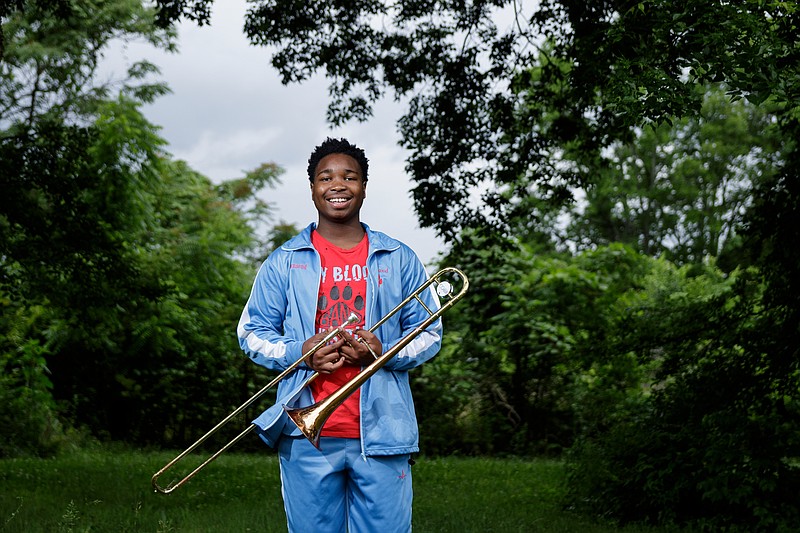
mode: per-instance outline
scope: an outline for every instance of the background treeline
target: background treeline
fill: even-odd
[[[288,82],[299,82],[322,68],[333,80],[330,122],[368,119],[373,101],[388,93],[408,98],[408,112],[399,122],[420,223],[436,229],[451,245],[439,262],[468,272],[473,289],[448,316],[443,352],[413,375],[424,454],[554,455],[569,464],[571,507],[615,520],[688,523],[700,529],[789,530],[800,518],[800,376],[798,140],[800,132],[799,8],[786,2],[697,2],[540,2],[536,8],[513,2],[362,2],[253,2],[244,29],[253,44],[275,47],[273,64]],[[48,455],[95,440],[168,448],[185,446],[264,384],[265,375],[240,354],[233,331],[259,261],[294,228],[275,222],[257,192],[277,181],[282,169],[269,162],[243,176],[207,178],[175,159],[139,108],[169,89],[151,81],[158,68],[145,62],[133,64],[127,79],[100,83],[95,75],[104,47],[113,39],[144,38],[164,49],[174,48],[173,23],[181,18],[207,22],[212,1],[161,1],[157,11],[136,1],[3,2],[0,77],[0,423],[0,456]],[[511,31],[494,22],[515,12]],[[360,50],[356,63],[339,50]]]

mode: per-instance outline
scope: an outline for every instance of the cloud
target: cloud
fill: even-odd
[[[371,165],[367,199],[361,218],[372,227],[386,232],[410,245],[427,264],[443,247],[432,231],[419,229],[409,194],[411,183],[404,170],[405,154],[397,142],[396,121],[403,111],[400,105],[388,99],[375,106],[374,118],[365,123],[350,123],[334,130],[325,121],[328,81],[316,76],[304,84],[284,86],[270,64],[270,50],[250,45],[242,31],[246,9],[246,0],[228,0],[216,3],[210,26],[198,27],[188,22],[179,26],[179,53],[166,54],[139,43],[115,46],[106,56],[104,71],[122,73],[130,62],[146,58],[160,67],[162,80],[170,86],[172,93],[145,107],[144,111],[149,120],[162,128],[161,134],[169,143],[168,151],[214,181],[233,179],[265,162],[273,162],[285,169],[281,186],[265,192],[265,199],[277,208],[277,219],[303,227],[317,218],[311,201],[306,173],[307,159],[313,148],[328,136],[347,138],[365,149]]]
[[[209,177],[214,181],[219,181],[238,178],[246,171],[254,169],[261,162],[260,157],[281,133],[277,127],[266,127],[261,129],[236,129],[229,133],[223,133],[208,129],[201,131],[186,148],[173,149],[172,154],[175,158],[187,161],[193,169]]]

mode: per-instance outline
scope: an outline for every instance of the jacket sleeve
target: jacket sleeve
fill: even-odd
[[[440,317],[424,331],[403,348],[400,352],[386,363],[385,368],[397,371],[407,370],[417,367],[434,357],[438,352],[441,346],[442,336],[442,322]],[[415,299],[399,311],[399,336],[394,339],[381,339],[384,344],[384,353],[397,344],[403,337],[411,332],[431,315]],[[428,278],[427,272],[419,259],[411,249],[404,246],[402,251],[407,255],[403,260],[404,267],[401,275],[402,293],[405,298],[423,284]],[[440,304],[432,286],[420,295],[420,298],[431,311],[439,310]]]
[[[237,327],[237,332],[240,348],[256,363],[272,370],[283,370],[295,362],[302,354],[302,341],[285,336],[284,325],[287,306],[287,275],[285,269],[272,255],[266,260],[257,273],[249,298],[244,308]]]

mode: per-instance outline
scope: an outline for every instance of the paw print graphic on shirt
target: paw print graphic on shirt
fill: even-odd
[[[318,310],[323,313],[320,319],[320,328],[325,329],[332,327],[337,327],[345,322],[351,313],[354,312],[359,316],[359,322],[363,322],[364,297],[359,293],[353,298],[353,288],[348,284],[343,289],[336,285],[332,287],[328,296],[324,294],[320,295],[318,302]]]

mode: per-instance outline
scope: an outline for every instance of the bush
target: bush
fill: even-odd
[[[45,373],[44,349],[37,341],[28,339],[14,350],[0,352],[0,425],[4,429],[0,434],[0,457],[37,456],[45,456],[54,454],[63,436],[63,430],[55,414],[54,403],[49,390],[51,385]]]
[[[616,416],[605,431],[586,436],[571,450],[569,473],[572,504],[584,510],[623,522],[670,522],[712,531],[791,531],[800,521],[800,505],[796,497],[800,490],[800,429],[799,404],[800,376],[793,346],[774,341],[776,318],[756,304],[761,300],[754,277],[742,276],[730,291],[719,291],[719,285],[694,277],[684,279],[668,298],[655,297],[628,315],[625,330],[614,333],[660,354],[660,367],[649,394],[625,416]]]

